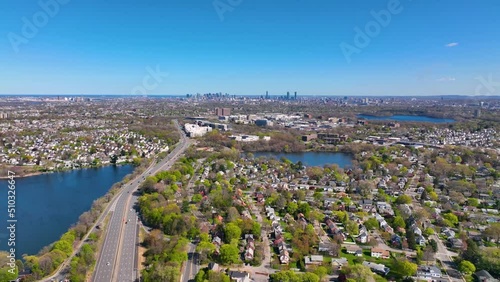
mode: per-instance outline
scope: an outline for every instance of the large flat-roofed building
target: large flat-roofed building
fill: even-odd
[[[266,119],[258,119],[256,120],[255,121],[255,125],[260,126],[273,126],[273,122]]]
[[[229,108],[216,108],[215,110],[215,114],[218,116],[230,116],[231,114],[231,109]]]
[[[197,124],[185,124],[184,126],[185,130],[189,137],[200,137],[202,136],[208,132],[212,131],[212,128],[208,126],[200,126]]]

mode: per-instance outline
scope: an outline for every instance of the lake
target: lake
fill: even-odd
[[[404,115],[382,116],[376,116],[360,114],[356,117],[368,120],[376,120],[389,121],[412,122],[417,122],[440,123],[451,123],[456,121],[454,119],[438,118],[437,118],[426,116],[420,116]]]
[[[253,153],[256,158],[261,156],[270,157],[275,157],[276,159],[280,159],[284,157],[295,163],[299,161],[308,166],[323,166],[327,164],[337,164],[339,167],[344,168],[347,166],[351,166],[352,162],[352,157],[350,154],[335,152],[313,152],[291,153],[260,152]]]
[[[66,232],[71,225],[75,224],[82,213],[90,209],[93,201],[106,194],[114,183],[121,181],[125,176],[134,171],[134,166],[129,165],[109,166],[98,168],[81,169],[65,172],[60,172],[15,179],[16,183],[16,256],[19,260],[23,254],[36,254],[44,247],[59,239],[62,234]],[[0,203],[0,218],[5,226],[7,221],[7,200],[8,180],[0,180],[0,185],[3,197]],[[6,228],[2,227],[0,231],[0,250],[6,250],[10,248],[7,244],[8,234]]]

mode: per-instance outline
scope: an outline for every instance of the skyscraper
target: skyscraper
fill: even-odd
[[[294,100],[297,100],[297,91],[295,91],[294,94]]]
[[[290,93],[288,90],[286,99],[289,100],[290,100]]]

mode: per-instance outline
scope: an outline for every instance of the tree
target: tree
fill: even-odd
[[[211,255],[212,255],[216,248],[214,244],[210,242],[206,241],[201,241],[196,248],[196,250],[200,255],[200,261],[204,263],[205,262],[207,262]]]
[[[317,274],[311,272],[307,272],[301,275],[301,280],[304,282],[319,282],[320,280],[320,279]]]
[[[223,244],[220,249],[220,259],[222,263],[227,265],[232,264],[238,263],[239,261],[239,251],[237,246],[230,244]]]
[[[401,195],[396,199],[396,203],[399,204],[410,204],[412,202],[412,198],[408,195]]]
[[[343,268],[343,272],[347,275],[348,281],[359,282],[374,282],[375,280],[372,271],[368,267],[361,264],[358,264],[354,265]]]
[[[225,240],[228,244],[229,243],[234,239],[240,239],[242,231],[241,230],[236,223],[231,223],[233,222],[226,224],[225,229],[224,227]]]
[[[400,274],[404,277],[408,277],[412,276],[417,272],[417,268],[418,268],[417,264],[412,263],[406,260],[396,260],[395,265],[396,266],[395,269],[397,269]]]
[[[357,235],[359,232],[359,227],[357,223],[357,222],[351,220],[347,220],[345,224],[346,226],[346,231],[351,235]]]
[[[427,227],[424,231],[424,235],[429,236],[435,234],[435,233],[434,229],[433,229],[429,227]]]
[[[68,256],[73,252],[72,243],[69,242],[61,239],[62,240],[57,241],[53,246],[53,250],[59,250],[63,252]]]
[[[328,273],[328,269],[327,268],[323,266],[321,266],[317,267],[314,271],[314,272],[319,278],[319,280],[324,280],[322,279],[326,277]]]
[[[451,213],[446,213],[442,215],[444,219],[453,225],[459,224],[458,223],[458,218],[455,214]]]
[[[397,217],[394,217],[393,223],[393,227],[396,228],[400,227],[401,228],[405,228],[406,226],[404,219],[400,216],[395,216]]]
[[[471,274],[475,272],[476,270],[476,268],[474,264],[469,261],[465,260],[462,260],[459,265],[459,271],[465,274]]]
[[[484,231],[483,236],[490,240],[494,240],[496,244],[500,242],[500,223],[491,223],[489,227]]]
[[[369,230],[374,230],[378,228],[379,226],[379,224],[376,218],[372,217],[370,218],[364,222],[364,226]]]
[[[428,196],[432,201],[436,201],[438,200],[438,196],[436,192],[434,191],[430,191],[432,192],[429,192]]]
[[[477,207],[479,204],[479,200],[476,198],[469,198],[467,201],[468,205],[470,206]]]
[[[235,207],[230,207],[227,212],[226,218],[228,222],[233,222],[240,218],[240,215],[238,211]]]
[[[200,269],[198,273],[196,274],[195,278],[195,282],[204,282],[205,272],[203,269]]]
[[[406,236],[408,243],[409,248],[415,250],[416,248],[416,240],[415,235],[414,233],[410,231],[411,232],[406,233]]]
[[[295,202],[292,202],[288,203],[288,204],[286,208],[287,212],[292,215],[295,215],[298,209],[298,204]]]
[[[432,246],[428,245],[424,248],[423,256],[423,260],[426,261],[434,261],[434,257],[435,253],[433,250]]]
[[[466,241],[467,249],[463,252],[462,253],[462,258],[469,261],[475,265],[479,264],[481,259],[481,251],[475,242],[471,239],[467,239]]]
[[[209,270],[206,274],[206,280],[204,281],[213,282],[230,282],[230,278],[225,273],[221,272],[217,272]]]

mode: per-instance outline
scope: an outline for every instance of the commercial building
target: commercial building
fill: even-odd
[[[273,124],[273,122],[266,119],[259,119],[255,120],[255,125],[260,126],[272,126]]]
[[[212,131],[212,128],[208,126],[200,126],[197,124],[185,124],[184,126],[185,130],[189,137],[200,137],[204,135],[208,132]]]
[[[218,116],[230,116],[231,114],[231,109],[229,108],[216,108],[215,110],[215,114]]]

